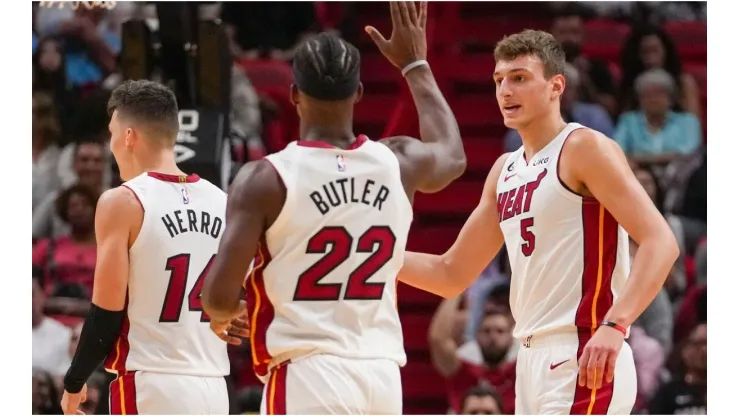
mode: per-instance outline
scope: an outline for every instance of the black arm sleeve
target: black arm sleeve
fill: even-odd
[[[91,375],[112,349],[119,335],[126,311],[109,311],[92,304],[90,310],[83,327],[77,349],[69,369],[64,377],[64,389],[70,393],[78,393]]]

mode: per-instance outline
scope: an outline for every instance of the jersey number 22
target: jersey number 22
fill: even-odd
[[[309,239],[306,254],[323,254],[325,255],[300,275],[294,296],[294,301],[335,301],[340,299],[343,283],[321,283],[320,281],[350,257],[353,253],[353,238],[344,226],[327,226],[318,231],[314,236]],[[370,283],[366,281],[377,272],[392,258],[396,242],[396,238],[389,226],[372,226],[358,238],[354,253],[372,253],[367,259],[350,273],[343,299],[348,300],[376,300],[382,298],[385,282]]]

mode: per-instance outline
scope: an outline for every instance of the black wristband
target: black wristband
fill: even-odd
[[[84,324],[75,354],[70,367],[64,377],[64,390],[70,393],[79,393],[90,376],[111,351],[119,335],[126,311],[111,311],[103,309],[91,304],[90,310]]]

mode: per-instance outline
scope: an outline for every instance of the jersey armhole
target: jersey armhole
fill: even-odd
[[[587,203],[593,203],[598,202],[595,198],[582,195],[571,189],[562,179],[560,173],[560,166],[562,158],[562,153],[565,146],[568,140],[574,132],[580,129],[586,127],[579,127],[581,128],[576,128],[569,132],[563,141],[558,152],[558,156],[556,164],[556,173],[557,181],[560,186],[561,190],[564,191],[564,195],[570,199],[577,198],[581,201]]]
[[[290,214],[290,208],[292,205],[292,193],[291,189],[293,188],[292,184],[291,178],[284,170],[285,168],[279,160],[273,160],[269,157],[265,157],[265,159],[269,164],[271,168],[275,171],[280,182],[285,189],[286,195],[285,200],[280,212],[273,223],[265,232],[265,236],[269,233],[274,233],[279,231],[287,221]],[[282,165],[279,168],[278,165]]]
[[[135,249],[143,243],[139,243],[144,240],[144,236],[147,234],[149,226],[147,228],[149,215],[147,215],[147,211],[143,202],[133,186],[127,184],[123,184],[120,186],[127,188],[134,196],[142,209],[143,215],[142,221],[139,232],[135,240],[129,249],[129,253],[137,250]]]

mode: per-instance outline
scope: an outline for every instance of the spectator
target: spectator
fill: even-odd
[[[707,286],[705,284],[692,287],[687,291],[680,304],[676,317],[676,324],[674,328],[674,340],[680,340],[689,335],[690,329],[701,323],[707,323]]]
[[[702,239],[707,233],[707,151],[703,148],[681,163],[671,164],[666,171],[665,180],[667,192],[665,207],[669,214],[667,218],[669,224],[674,231],[680,247],[682,256],[693,256]]]
[[[681,62],[671,39],[661,28],[649,26],[644,26],[635,29],[627,40],[622,51],[622,81],[620,89],[620,104],[622,111],[628,111],[635,110],[639,104],[635,89],[636,80],[645,71],[655,69],[664,69],[673,78],[677,100],[672,106],[673,111],[683,111],[691,113],[700,120],[702,116],[702,109],[698,84],[690,74],[682,71]]]
[[[57,200],[57,215],[70,226],[70,235],[57,238],[39,241],[33,251],[33,264],[43,275],[46,289],[51,291],[58,298],[51,308],[57,313],[82,316],[87,312],[92,291],[96,258],[96,248],[94,228],[94,216],[98,193],[82,185],[75,185],[62,193]]]
[[[232,44],[232,48],[238,59],[254,59],[261,57],[284,61],[292,61],[295,50],[302,41],[317,31],[318,25],[315,16],[314,6],[312,2],[224,2],[222,8],[222,17],[227,26],[227,30]]]
[[[681,414],[707,414],[707,324],[703,323],[694,327],[689,336],[681,345],[677,352],[680,357],[677,367],[673,374],[672,380],[662,385],[659,389],[650,405],[650,413],[666,415]]]
[[[61,105],[65,96],[66,87],[65,64],[61,39],[54,37],[49,37],[39,40],[36,51],[33,56],[33,91],[42,91],[51,96],[58,107]]]
[[[461,414],[466,415],[502,415],[501,397],[496,391],[486,384],[481,383],[468,391],[462,402],[462,409]]]
[[[49,195],[59,188],[59,180],[55,174],[59,160],[60,150],[57,144],[60,134],[60,128],[53,107],[51,99],[46,95],[36,93],[33,98],[34,113],[32,117],[32,156],[33,160],[32,171],[32,211]]]
[[[636,166],[634,172],[636,177],[657,208],[662,212],[663,202],[663,192],[654,174],[651,170],[640,168]]]
[[[100,194],[104,191],[103,187],[104,147],[100,142],[88,141],[75,144],[74,167],[75,176],[79,179],[79,183],[93,190]],[[32,228],[33,239],[48,238],[56,238],[70,234],[69,227],[56,212],[56,201],[59,196],[59,192],[53,192],[41,203],[33,213]]]
[[[65,358],[68,353],[69,347],[71,340],[71,331],[67,327],[55,320],[44,315],[46,297],[37,278],[34,278],[32,292],[32,363],[34,367],[45,372],[53,373],[58,369],[61,364],[65,362]]]
[[[84,322],[81,322],[76,325],[72,331],[69,347],[64,358],[55,369],[49,372],[56,378],[57,386],[63,387],[63,377],[64,375],[71,365],[72,360],[76,351]]]
[[[88,415],[93,414],[101,414],[96,411],[100,405],[101,397],[103,394],[102,390],[105,389],[105,378],[104,374],[100,372],[96,372],[87,380],[87,391],[86,400],[80,404],[79,410]]]
[[[566,88],[561,99],[561,110],[563,118],[566,122],[575,122],[600,132],[609,137],[613,135],[614,126],[610,117],[606,110],[598,104],[591,104],[580,100],[580,91],[581,79],[578,69],[567,63],[565,68]],[[521,137],[515,129],[509,129],[505,136],[505,152],[512,152],[519,148],[522,143]]]
[[[476,339],[483,358],[483,364],[475,364],[459,358],[457,354],[459,343],[454,336],[455,312],[460,298],[443,300],[431,322],[429,332],[430,353],[434,367],[447,381],[448,396],[452,409],[457,413],[461,412],[463,396],[481,380],[485,380],[498,390],[503,399],[502,411],[506,414],[513,414],[514,408],[515,363],[506,360],[508,353],[514,342],[512,335],[513,322],[509,314],[501,313],[493,313],[484,317],[478,329]]]
[[[637,379],[637,398],[639,403],[646,403],[650,401],[658,386],[660,381],[661,370],[665,362],[666,352],[656,340],[647,335],[641,327],[637,326],[632,326],[630,332],[630,336],[627,341],[633,351],[633,355],[635,363]]]
[[[562,46],[566,55],[566,61],[574,66],[580,74],[580,82],[578,86],[577,96],[589,103],[601,104],[608,114],[616,114],[618,110],[615,87],[609,67],[604,61],[584,56],[581,49],[584,38],[584,20],[578,6],[569,6],[558,12],[552,22],[551,32],[555,38]]]
[[[60,406],[60,395],[49,374],[39,369],[34,368],[32,379],[32,415],[57,415],[62,414],[62,410]]]
[[[661,69],[652,69],[637,77],[635,88],[640,100],[640,110],[626,113],[621,116],[615,132],[614,137],[633,163],[641,166],[662,167],[682,156],[689,155],[697,149],[701,142],[701,127],[697,118],[689,113],[670,111],[671,103],[676,87],[670,74]]]

